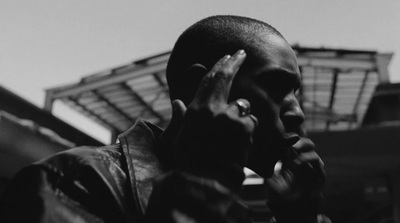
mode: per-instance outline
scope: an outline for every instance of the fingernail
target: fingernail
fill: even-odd
[[[221,60],[222,62],[226,62],[231,56],[229,55],[225,55]]]
[[[240,55],[246,54],[244,53],[246,52],[242,49],[238,50],[237,54]]]

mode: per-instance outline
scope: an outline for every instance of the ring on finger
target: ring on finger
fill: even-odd
[[[243,99],[237,99],[234,103],[237,107],[239,111],[239,116],[242,117],[249,115],[251,111],[251,107],[248,101]]]

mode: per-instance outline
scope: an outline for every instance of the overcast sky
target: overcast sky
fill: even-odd
[[[0,84],[38,106],[43,107],[45,89],[79,81],[79,79],[100,70],[107,69],[149,56],[170,50],[179,34],[191,24],[207,16],[218,14],[232,14],[253,17],[270,23],[284,35],[290,43],[308,47],[325,47],[368,50],[375,50],[382,53],[389,52],[396,53],[389,68],[394,81],[400,80],[400,16],[400,0],[280,0],[202,0],[141,0],[114,0],[0,0]],[[56,105],[55,115],[76,123],[77,117],[67,112],[63,105]],[[104,130],[90,132],[104,139],[108,137]],[[79,121],[79,128],[92,129],[91,125]]]

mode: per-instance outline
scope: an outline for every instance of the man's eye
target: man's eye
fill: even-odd
[[[297,79],[292,76],[294,75],[288,75],[280,73],[276,75],[264,75],[260,76],[258,80],[257,80],[259,84],[270,97],[276,102],[281,102],[286,96],[292,92],[294,93],[297,90],[298,86]]]
[[[266,90],[269,95],[274,101],[278,102],[284,99],[286,95],[287,95],[292,91],[294,91],[293,87],[289,82],[285,81],[272,81],[267,84],[268,85],[266,89]]]

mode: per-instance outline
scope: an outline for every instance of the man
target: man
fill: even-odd
[[[277,222],[316,222],[320,192],[324,182],[323,164],[314,150],[314,145],[307,139],[301,126],[304,116],[295,95],[300,85],[300,74],[294,52],[281,34],[268,24],[249,18],[234,16],[213,16],[200,21],[189,28],[180,36],[173,49],[167,68],[167,76],[173,108],[173,117],[165,132],[150,123],[140,120],[130,129],[120,136],[120,144],[99,148],[77,148],[56,155],[24,169],[15,179],[12,188],[7,192],[2,215],[9,221],[24,222],[251,222],[251,218],[237,197],[244,179],[243,168],[247,166],[266,179],[267,199]],[[282,161],[282,170],[274,175],[274,166],[278,161]]]

